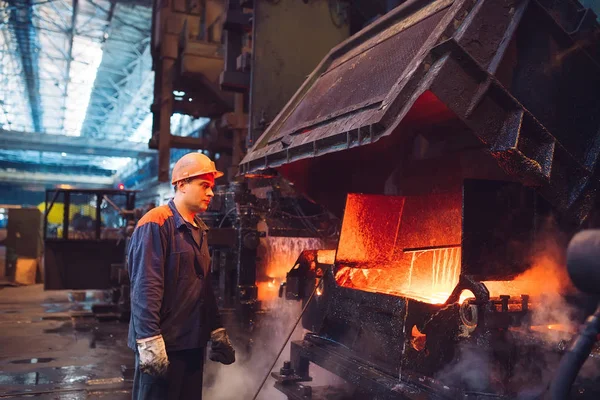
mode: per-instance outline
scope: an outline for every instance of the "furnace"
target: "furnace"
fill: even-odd
[[[329,52],[245,157],[240,168],[248,174],[272,167],[310,197],[344,219],[335,255],[304,251],[287,276],[286,298],[302,300],[307,307],[301,323],[309,332],[302,341],[292,343],[290,361],[277,375],[277,387],[293,399],[308,399],[312,390],[298,382],[309,380],[309,363],[315,363],[351,382],[356,388],[355,398],[400,399],[443,398],[510,398],[543,392],[551,374],[548,367],[559,358],[574,329],[552,313],[540,317],[540,310],[555,309],[566,279],[553,264],[560,264],[560,253],[553,260],[544,241],[549,224],[568,234],[593,218],[600,181],[597,162],[600,139],[600,60],[597,16],[576,1],[515,0],[409,0]],[[581,397],[598,397],[590,388],[583,383],[578,387]]]
[[[287,277],[286,299],[303,299],[308,306],[302,320],[304,328],[311,331],[302,342],[293,342],[290,369],[275,375],[282,390],[287,394],[292,390],[289,382],[308,380],[308,362],[313,362],[353,382],[369,396],[389,396],[393,398],[419,398],[424,395],[446,397],[473,395],[476,389],[489,396],[511,396],[530,387],[522,387],[525,375],[532,380],[541,379],[546,367],[536,361],[548,359],[550,353],[557,359],[561,350],[576,328],[550,316],[541,325],[535,309],[551,307],[547,302],[558,297],[560,288],[551,284],[552,280],[565,278],[549,265],[539,265],[539,236],[545,228],[542,221],[546,216],[534,191],[514,183],[468,180],[459,193],[416,196],[348,195],[337,251],[304,251]],[[481,358],[481,375],[476,382],[462,381],[459,371],[452,371],[460,357]],[[419,396],[393,395],[401,382],[417,392]]]

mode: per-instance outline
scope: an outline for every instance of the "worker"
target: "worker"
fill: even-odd
[[[208,156],[195,152],[184,155],[173,167],[172,178],[175,194],[168,204],[152,209],[140,219],[131,238],[128,254],[128,267],[131,283],[131,316],[128,340],[128,346],[134,350],[136,366],[132,394],[133,399],[201,399],[203,368],[206,347],[210,339],[209,359],[229,365],[235,361],[235,352],[222,325],[209,275],[210,259],[207,242],[207,227],[197,214],[206,211],[212,198],[215,179],[223,175]]]

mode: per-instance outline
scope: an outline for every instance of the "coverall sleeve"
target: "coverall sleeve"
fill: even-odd
[[[159,225],[155,223],[147,223],[137,227],[133,234],[128,253],[128,264],[131,286],[131,316],[135,330],[136,340],[160,335],[160,312],[163,298],[164,284],[164,270],[166,254],[166,245]]]

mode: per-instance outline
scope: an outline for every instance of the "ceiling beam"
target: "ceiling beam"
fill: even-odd
[[[70,75],[71,67],[73,60],[73,51],[74,39],[76,32],[76,22],[79,5],[77,0],[72,0],[71,27],[68,32],[68,41],[69,41],[67,57],[67,65],[65,75],[66,76],[63,95],[63,106],[65,111],[67,108],[67,101],[68,89],[70,80]],[[63,114],[63,126],[66,115]]]
[[[156,154],[156,151],[149,149],[146,143],[138,143],[125,141],[117,143],[110,141],[100,141],[92,138],[77,136],[56,135],[26,132],[10,131],[0,129],[0,142],[3,150],[26,150],[63,153],[92,156],[123,157],[137,158],[146,157]]]
[[[10,15],[10,24],[16,39],[23,70],[25,83],[29,102],[31,115],[34,129],[38,131],[42,131],[42,110],[39,92],[38,67],[37,44],[37,33],[33,25],[32,16],[32,4],[31,0],[19,0],[14,2],[14,6],[11,10]]]
[[[113,186],[115,182],[113,177],[92,175],[79,175],[55,173],[35,172],[26,172],[22,171],[14,172],[0,168],[0,182],[15,185],[51,185],[66,184],[78,187],[102,187]]]
[[[110,6],[107,17],[107,24],[105,29],[104,32],[102,40],[103,43],[107,40],[110,35],[111,25],[114,16],[114,12],[116,7],[117,0],[110,0]]]

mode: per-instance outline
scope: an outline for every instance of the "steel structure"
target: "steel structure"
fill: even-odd
[[[36,178],[37,183],[56,183],[53,170],[58,166],[64,167],[61,175],[81,175],[71,181],[79,181],[84,175],[88,181],[98,178],[97,184],[107,185],[107,175],[112,176],[129,162],[130,158],[144,159],[153,154],[145,144],[151,135],[148,129],[138,129],[151,110],[153,76],[149,45],[152,12],[151,1],[77,0],[55,0],[44,2],[34,2],[30,0],[0,0],[0,144],[0,169],[4,180],[14,183],[23,181],[23,177],[11,177],[15,171],[28,171],[30,163],[37,163],[41,181]]]

